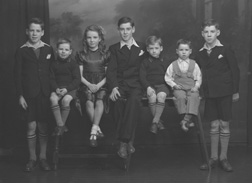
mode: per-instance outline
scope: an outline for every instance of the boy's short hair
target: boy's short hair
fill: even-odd
[[[119,28],[121,24],[130,23],[133,28],[135,25],[134,21],[129,17],[123,17],[118,20],[118,24],[117,24]]]
[[[44,30],[44,22],[39,18],[35,17],[35,18],[30,19],[27,25],[27,29],[29,29],[31,24],[34,23],[35,24],[39,24],[40,25],[42,30]]]
[[[161,46],[163,46],[162,41],[162,39],[161,38],[154,35],[153,36],[149,36],[146,40],[146,42],[145,40],[146,46],[152,45],[156,43],[157,43]]]
[[[71,42],[68,38],[59,38],[56,45],[58,49],[59,45],[67,43],[65,44],[69,44],[70,48],[71,49],[72,49]]]
[[[188,45],[190,49],[192,49],[192,45],[191,41],[183,39],[179,39],[176,44],[176,48],[178,49],[181,44],[183,44]]]
[[[202,28],[203,31],[205,27],[214,26],[215,26],[215,28],[219,30],[220,29],[220,25],[219,24],[216,20],[212,19],[207,19],[209,20],[205,20],[202,24],[201,28]]]

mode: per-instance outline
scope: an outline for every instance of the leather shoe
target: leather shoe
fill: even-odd
[[[44,171],[50,171],[51,169],[46,159],[41,159],[39,160],[40,168]]]
[[[220,165],[223,170],[227,172],[232,172],[233,170],[232,166],[230,164],[227,159],[222,159],[224,160],[220,160]]]
[[[28,163],[27,163],[24,171],[29,172],[33,171],[36,167],[37,165],[37,164],[36,160],[29,160]]]
[[[126,159],[128,155],[127,148],[128,145],[126,144],[128,143],[120,142],[120,146],[118,152],[119,157]]]
[[[128,153],[131,154],[135,152],[135,149],[133,145],[133,142],[130,141],[128,144]]]
[[[164,130],[165,128],[162,120],[160,120],[157,125],[159,130]]]
[[[150,128],[150,132],[151,132],[155,134],[157,134],[158,130],[158,126],[157,123],[152,123],[151,127]]]
[[[100,138],[104,138],[105,134],[104,136],[103,132],[97,131],[97,137]]]
[[[97,136],[93,134],[92,133],[90,140],[90,146],[93,147],[97,147],[98,145],[97,140]]]
[[[212,158],[210,158],[209,161],[209,165],[212,169],[213,168],[216,166],[217,162],[217,160],[215,160]],[[200,170],[208,170],[209,168],[207,163],[204,164],[200,166]]]

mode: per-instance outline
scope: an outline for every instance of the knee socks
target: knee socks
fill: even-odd
[[[62,120],[61,113],[59,105],[54,105],[56,106],[51,106],[52,111],[56,121],[57,126],[63,126],[64,124]]]
[[[156,111],[154,117],[153,122],[158,123],[160,120],[160,118],[163,112],[165,105],[165,103],[157,102],[156,105]]]
[[[230,136],[230,132],[221,132],[220,135],[220,141],[221,147],[220,160],[227,159],[227,155],[228,147]]]
[[[152,103],[148,103],[151,113],[153,116],[153,118],[156,112],[156,102]]]
[[[70,106],[63,106],[61,109],[61,115],[63,124],[65,125],[66,121],[70,111]]]
[[[28,145],[29,155],[30,160],[35,160],[37,159],[36,154],[36,134],[31,134],[33,135],[28,135],[27,138]]]
[[[40,149],[40,154],[39,158],[42,159],[46,159],[47,144],[48,139],[48,135],[44,133],[39,133],[39,137]]]
[[[211,147],[211,157],[212,159],[217,160],[218,158],[218,149],[220,136],[219,131],[210,131]]]

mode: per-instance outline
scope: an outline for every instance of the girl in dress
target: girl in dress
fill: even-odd
[[[104,136],[99,126],[100,122],[104,109],[104,104],[103,100],[106,95],[106,90],[105,86],[106,80],[106,68],[108,55],[105,49],[106,47],[104,43],[104,34],[105,34],[104,30],[101,26],[95,25],[91,25],[86,28],[84,33],[83,40],[83,50],[76,53],[76,59],[79,64],[80,71],[81,75],[81,90],[84,94],[85,98],[85,103],[86,111],[92,124],[90,140],[90,144],[93,148],[97,146],[97,138]]]

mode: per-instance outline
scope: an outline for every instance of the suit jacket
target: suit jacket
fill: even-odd
[[[235,55],[231,48],[225,45],[223,46],[218,46],[214,47],[208,56],[207,50],[203,49],[203,50],[198,52],[196,56],[196,60],[201,68],[202,74],[202,83],[203,95],[206,97],[212,98],[225,96],[235,94],[233,93],[238,93],[239,89],[239,84],[240,74]]]
[[[54,56],[52,47],[48,45],[44,45],[44,46],[40,48],[40,54],[38,59],[35,54],[35,53],[32,48],[28,47],[25,46],[17,49],[16,56],[16,60],[15,69],[17,92],[18,96],[22,95],[26,98],[33,98],[37,96],[40,92],[41,91],[45,96],[49,96],[50,92],[50,66],[53,59],[54,61]]]
[[[107,70],[107,81],[108,85],[111,90],[115,87],[126,86],[124,85],[131,87],[140,87],[139,75],[139,71],[141,63],[146,54],[145,53],[145,45],[142,43],[138,42],[136,43],[140,46],[138,47],[134,46],[133,44],[130,50],[130,51],[124,48],[120,48],[120,42],[110,46],[109,50],[110,52],[110,56],[108,65]]]

